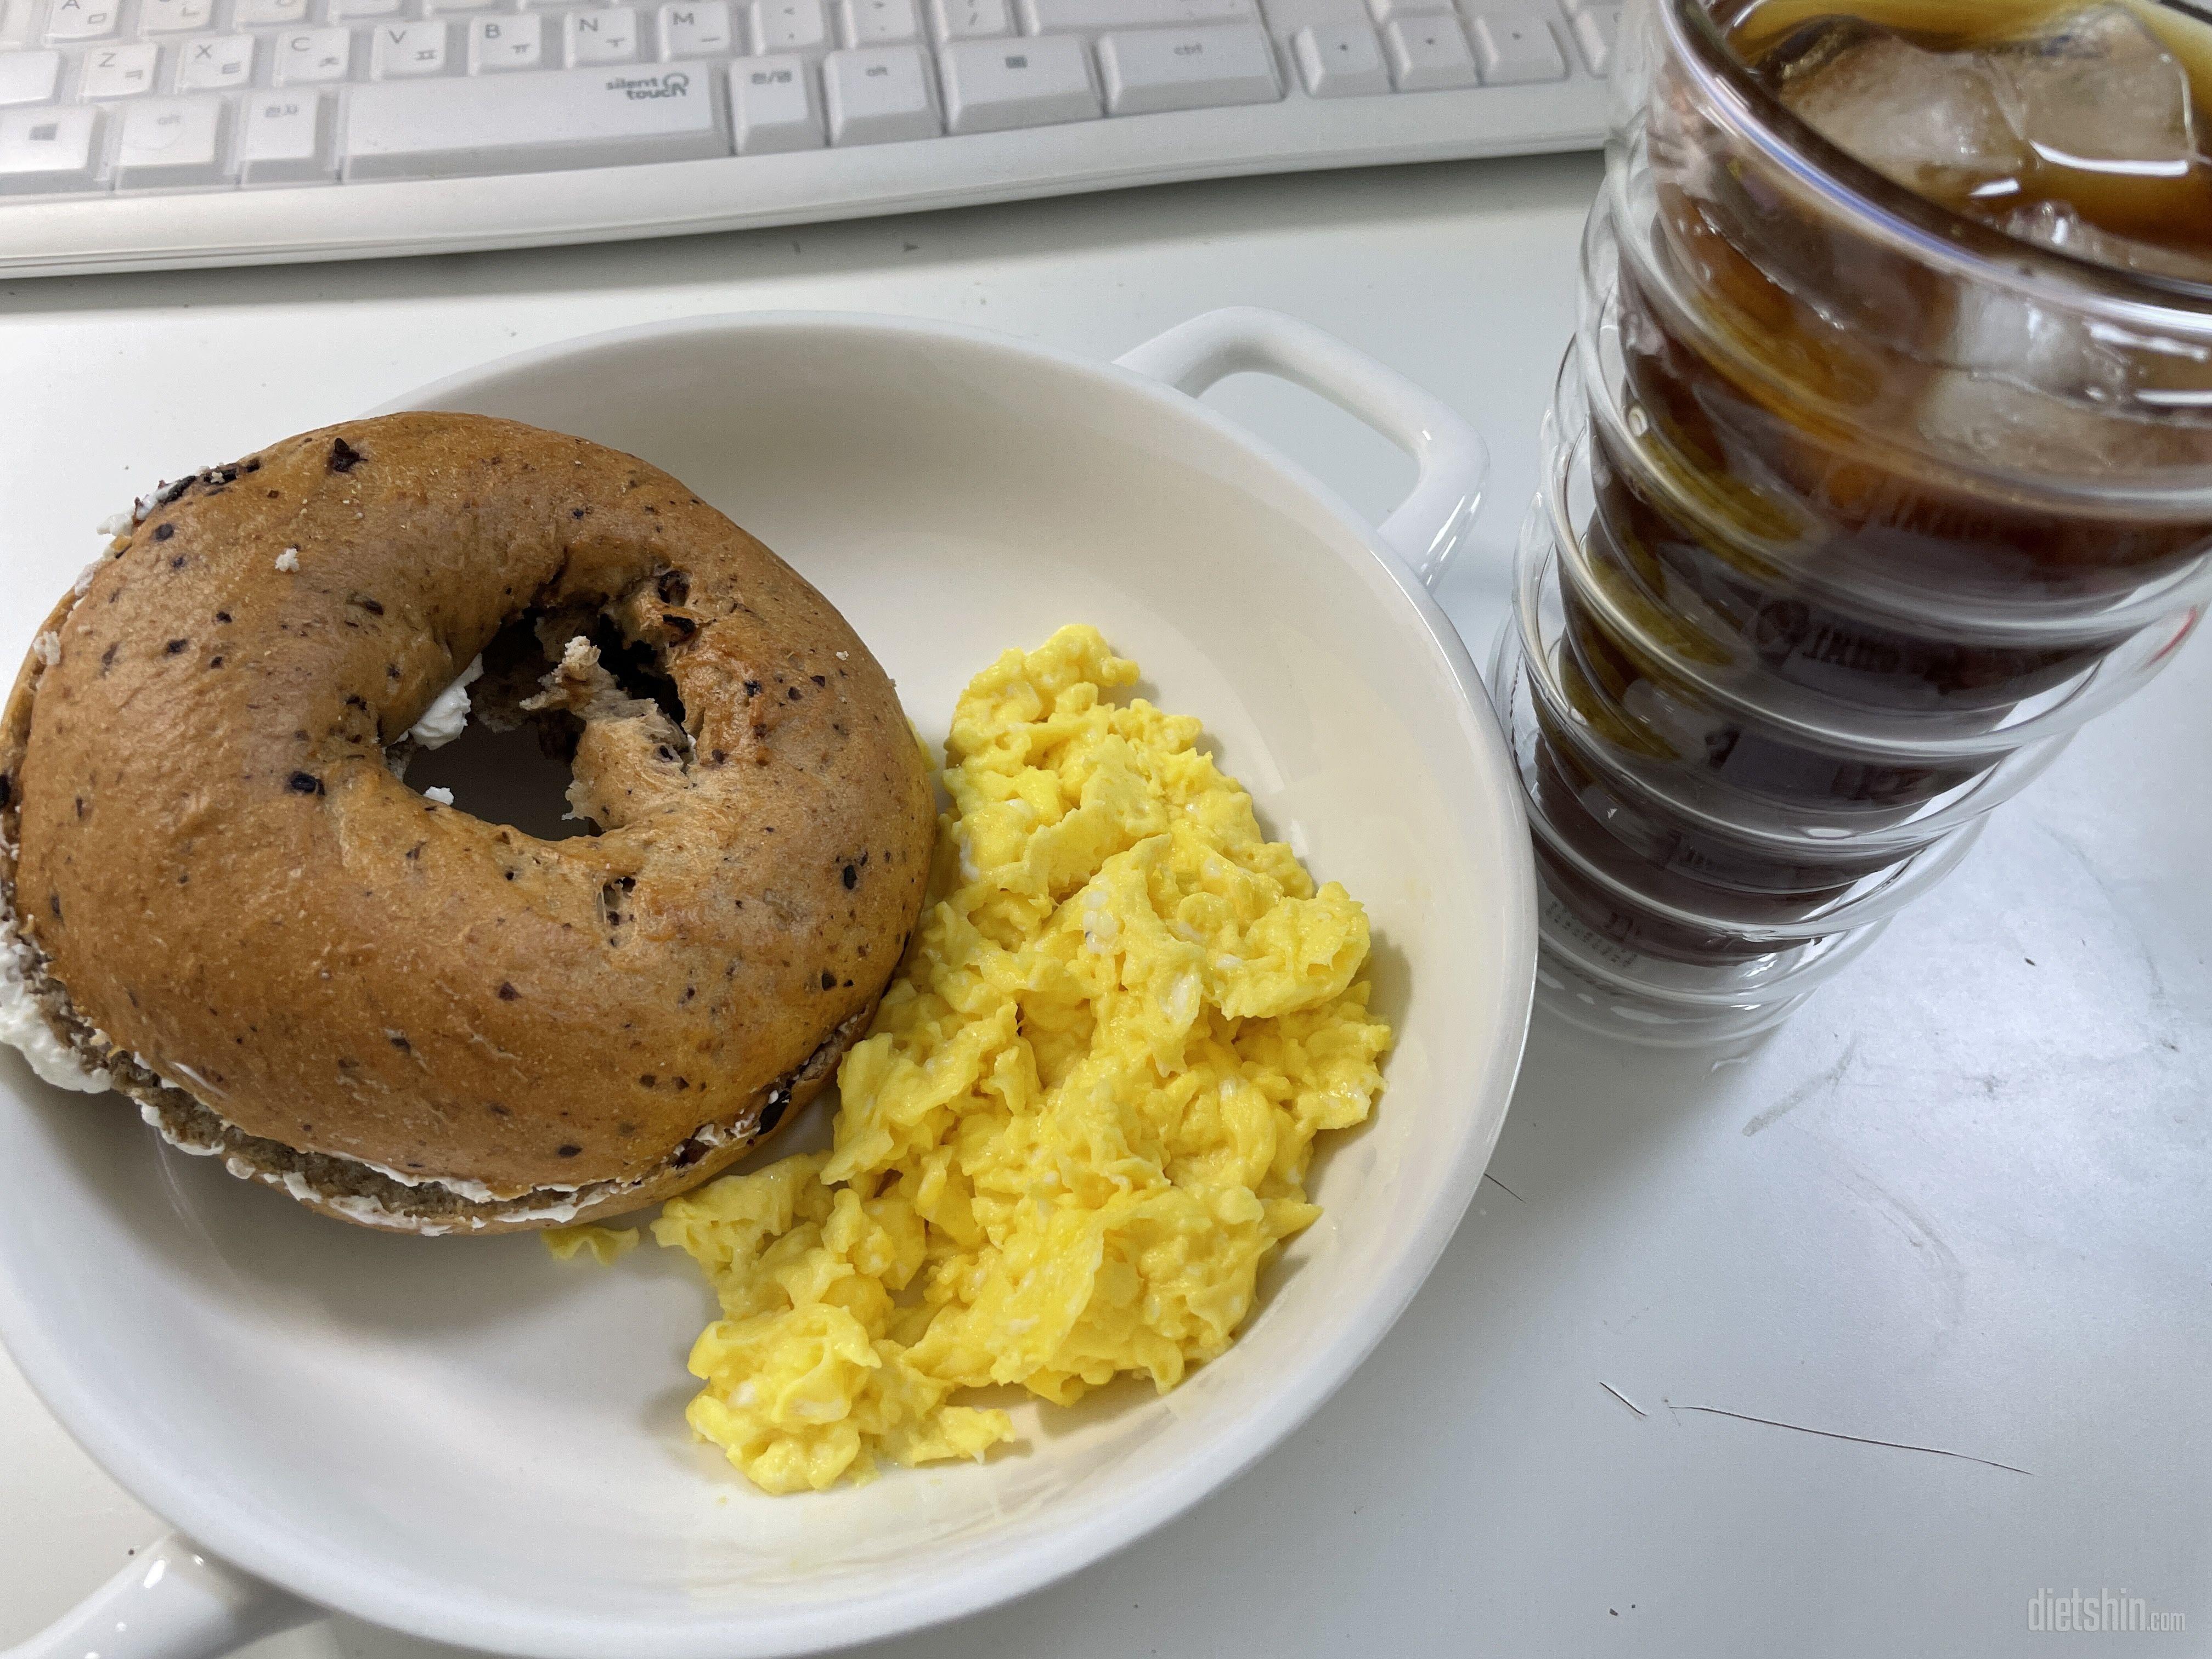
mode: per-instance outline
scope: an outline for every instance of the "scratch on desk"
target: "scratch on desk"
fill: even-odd
[[[1755,1115],[1743,1126],[1741,1133],[1746,1138],[1755,1135],[1820,1092],[1838,1090],[1856,1058],[1859,1040],[1855,1036],[1833,1064],[1825,1071],[1797,1085],[1778,1103]]]
[[[1719,1408],[1696,1405],[1677,1405],[1670,1401],[1663,1401],[1669,1412],[1688,1412],[1720,1416],[1741,1421],[1856,1443],[1924,1453],[1975,1463],[2001,1470],[2032,1476],[2030,1470],[1946,1449],[1889,1441],[1796,1425]]]
[[[1640,1419],[1645,1419],[1649,1414],[1619,1390],[1601,1379],[1600,1387],[1635,1413]]]

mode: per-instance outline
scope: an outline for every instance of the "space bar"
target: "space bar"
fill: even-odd
[[[341,158],[348,180],[453,176],[726,156],[732,152],[711,72],[639,66],[357,85],[350,89]]]

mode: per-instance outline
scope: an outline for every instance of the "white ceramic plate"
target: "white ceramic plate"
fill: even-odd
[[[798,315],[716,318],[605,335],[490,364],[399,402],[507,415],[617,445],[666,468],[775,548],[840,605],[896,678],[911,716],[936,744],[964,680],[1001,650],[1086,620],[1145,666],[1146,695],[1203,718],[1222,763],[1252,790],[1265,824],[1365,902],[1374,922],[1376,1004],[1400,1032],[1375,1120],[1326,1151],[1313,1188],[1326,1215],[1285,1252],[1238,1346],[1164,1398],[1130,1383],[1067,1410],[1018,1410],[1024,1450],[809,1497],[763,1498],[684,1428],[684,1354],[711,1302],[688,1259],[646,1249],[610,1269],[555,1262],[532,1237],[428,1242],[343,1228],[162,1147],[120,1101],[49,1093],[9,1057],[0,1119],[0,1332],[54,1412],[123,1484],[210,1552],[291,1594],[425,1638],[572,1659],[718,1659],[814,1650],[972,1612],[1089,1563],[1188,1506],[1257,1458],[1343,1381],[1403,1309],[1462,1216],[1501,1125],[1520,1051],[1533,972],[1532,880],[1516,784],[1468,654],[1409,566],[1439,568],[1472,507],[1481,447],[1450,411],[1326,336],[1267,313],[1203,317],[1109,368],[972,331],[902,320]],[[1422,463],[1416,493],[1378,533],[1310,477],[1184,393],[1251,368],[1301,380],[1400,440]],[[177,1547],[152,1589],[143,1568],[32,1653],[76,1655],[125,1600],[151,1654],[208,1653],[290,1605]]]

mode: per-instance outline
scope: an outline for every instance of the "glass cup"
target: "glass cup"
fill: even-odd
[[[2212,595],[2212,285],[2111,267],[2008,236],[1905,190],[1821,138],[1735,57],[1703,0],[1631,0],[1620,37],[1607,181],[1583,245],[1580,321],[1544,429],[1545,478],[1519,544],[1514,616],[1500,640],[1492,682],[1520,763],[1544,885],[1541,995],[1574,1023],[1644,1042],[1687,1043],[1737,1038],[1780,1020],[1967,852],[1986,813],[2038,775],[2086,720],[2122,701],[2172,657]]]

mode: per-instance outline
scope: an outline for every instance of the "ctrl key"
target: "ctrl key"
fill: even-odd
[[[102,112],[92,106],[0,110],[0,193],[51,193],[99,191],[106,188],[100,168],[100,131]]]
[[[333,178],[331,100],[314,92],[277,89],[251,94],[245,101],[240,152],[242,181],[248,185],[323,182]]]

